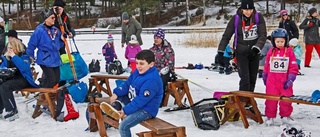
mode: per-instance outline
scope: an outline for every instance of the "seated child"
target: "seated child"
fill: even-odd
[[[111,105],[104,102],[100,104],[100,107],[103,112],[107,114],[111,117],[115,119],[123,119],[120,123],[119,127],[120,137],[132,137],[131,133],[130,128],[135,126],[144,120],[150,119],[155,117],[158,113],[160,104],[162,100],[163,96],[163,85],[162,80],[157,69],[154,64],[155,64],[155,57],[153,52],[149,50],[143,50],[136,55],[137,71],[134,71],[123,85],[114,89],[113,94],[110,98]],[[122,103],[125,105],[122,107]]]
[[[108,37],[107,42],[102,48],[102,53],[105,58],[106,63],[105,68],[107,73],[108,71],[108,65],[114,61],[114,59],[117,59],[117,57],[114,47],[114,42],[113,42],[114,40],[111,34],[109,34]]]
[[[233,59],[233,49],[229,46],[231,45],[227,45],[223,55],[224,58],[223,59],[222,64],[220,64],[219,69],[219,73],[222,74],[225,72],[226,75],[228,75],[232,73],[232,67],[230,65],[230,60]]]
[[[131,73],[133,73],[135,71],[136,67],[136,61],[135,57],[139,51],[140,52],[142,50],[137,39],[135,35],[132,35],[128,45],[127,46],[125,52],[125,58],[129,60],[127,61],[130,62]]]
[[[296,38],[294,38],[290,40],[289,43],[289,44],[293,49],[297,62],[299,70],[300,70],[301,68],[300,66],[302,55],[302,49],[300,45],[298,43],[298,39]],[[300,71],[298,73],[298,75],[302,75],[300,72]]]

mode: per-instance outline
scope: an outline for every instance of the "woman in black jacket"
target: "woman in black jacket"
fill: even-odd
[[[291,40],[293,38],[297,38],[298,40],[299,35],[299,31],[294,21],[290,19],[290,18],[286,10],[281,10],[280,12],[280,16],[281,16],[279,24],[279,28],[284,28],[287,32],[289,36],[289,40]]]

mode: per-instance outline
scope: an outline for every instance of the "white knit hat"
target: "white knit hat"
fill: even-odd
[[[0,17],[0,22],[3,22],[4,21],[2,17]]]
[[[289,45],[293,46],[294,47],[298,45],[298,39],[297,38],[293,38],[289,41]]]

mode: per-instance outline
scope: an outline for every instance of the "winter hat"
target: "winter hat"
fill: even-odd
[[[154,37],[158,37],[162,39],[162,40],[165,39],[165,34],[163,29],[159,28],[158,29],[154,34]]]
[[[271,42],[271,36],[269,36],[271,35],[267,36],[267,40],[270,40]]]
[[[109,34],[107,40],[107,42],[113,42],[114,40],[114,39],[111,34]]]
[[[253,0],[241,0],[241,9],[255,9]]]
[[[122,20],[129,20],[129,14],[126,12],[125,11],[122,15]]]
[[[3,22],[4,21],[2,17],[0,17],[0,22]]]
[[[44,20],[45,20],[53,14],[54,14],[53,10],[51,9],[44,9],[40,14],[41,18]]]
[[[311,10],[310,8],[308,12],[310,16],[314,13],[318,11],[317,10],[316,8],[311,8]]]
[[[137,37],[135,35],[131,35],[131,40],[128,42],[131,44],[139,44],[138,40],[137,42]]]
[[[287,15],[287,11],[285,10],[281,10],[280,12],[280,16]]]
[[[8,37],[13,37],[18,38],[17,35],[17,34],[16,30],[9,30],[8,33]]]
[[[65,4],[66,5],[64,1],[60,0],[55,0],[53,4],[53,6],[58,6],[64,8]]]
[[[289,41],[289,45],[293,46],[294,47],[298,45],[298,39],[297,38],[293,38]]]

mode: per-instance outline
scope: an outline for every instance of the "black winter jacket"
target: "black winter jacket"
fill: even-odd
[[[284,20],[281,22],[279,22],[279,28],[284,28],[287,32],[289,36],[289,40],[291,40],[293,38],[297,38],[298,40],[299,36],[299,31],[294,21],[290,20]]]
[[[255,23],[255,17],[256,10],[254,10],[251,17],[249,18],[245,17],[242,13],[240,7],[237,11],[237,13],[239,16],[240,17],[238,27],[237,38],[238,36],[237,46],[235,49],[235,53],[238,54],[246,55],[249,54],[250,50],[251,50],[252,46],[256,46],[262,49],[266,41],[266,36],[267,34],[265,21],[262,15],[260,13],[259,16],[259,23],[257,26],[257,30],[258,38],[257,38],[253,40],[244,40],[243,32],[242,27],[242,21],[244,21],[246,25],[244,26],[248,26],[252,23]],[[231,38],[234,33],[235,29],[234,24],[235,26],[235,14],[229,22],[228,21],[227,27],[223,35],[222,34],[222,38],[218,47],[218,51],[224,51],[226,47],[230,41]]]
[[[319,32],[320,23],[319,19],[312,17],[308,17],[300,24],[299,28],[304,30],[304,38],[305,44],[320,44],[320,41]],[[313,23],[313,26],[311,27],[309,27],[310,22],[311,23]]]

